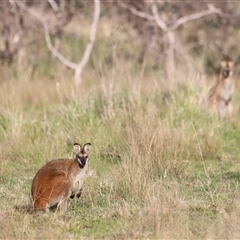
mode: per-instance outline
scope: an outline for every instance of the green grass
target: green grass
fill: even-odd
[[[30,68],[25,70],[16,67],[17,74],[11,74],[7,68],[5,78],[0,84],[0,225],[1,238],[6,239],[170,239],[223,239],[240,238],[239,182],[240,178],[239,155],[240,124],[238,120],[240,116],[238,97],[233,98],[235,110],[232,118],[224,121],[214,117],[208,112],[203,111],[199,103],[204,87],[194,83],[195,78],[188,78],[182,83],[184,76],[179,75],[179,82],[174,90],[170,91],[162,87],[162,81],[157,80],[161,70],[153,67],[150,59],[144,67],[133,61],[139,55],[131,46],[126,44],[128,38],[124,34],[124,29],[120,28],[119,32],[113,32],[121,38],[109,38],[96,44],[96,49],[90,61],[92,70],[89,66],[85,69],[82,86],[76,87],[72,82],[70,73],[58,63],[54,64],[52,69],[48,71],[45,65],[40,65],[34,79],[29,79]],[[92,142],[89,174],[84,183],[82,197],[78,200],[69,200],[68,210],[64,213],[54,212],[47,214],[33,214],[26,211],[31,202],[30,197],[31,182],[38,169],[47,162],[55,158],[72,157],[72,146],[74,142],[83,143]],[[74,46],[67,46],[66,52],[74,52]],[[114,46],[117,53],[111,52]],[[136,49],[141,45],[138,41]]]
[[[81,98],[74,96],[67,102],[46,103],[41,107],[27,111],[24,105],[29,103],[21,100],[22,109],[9,109],[9,114],[1,116],[2,126],[1,140],[2,144],[1,171],[1,217],[5,219],[1,224],[2,237],[19,238],[118,238],[206,238],[212,235],[212,227],[215,232],[214,237],[231,237],[229,230],[229,220],[239,213],[235,206],[239,200],[238,134],[239,128],[233,124],[211,118],[207,113],[201,114],[201,110],[197,108],[197,99],[189,105],[188,100],[196,98],[196,94],[192,90],[186,98],[181,88],[173,95],[174,99],[164,106],[164,115],[155,99],[156,92],[149,98],[143,90],[140,100],[138,94],[133,95],[130,88],[123,91],[119,88],[108,100],[105,94],[92,96],[85,95]],[[52,212],[41,216],[15,210],[16,206],[25,206],[30,203],[30,194],[31,180],[35,173],[46,161],[60,157],[71,157],[72,145],[76,141],[83,143],[92,141],[93,147],[91,155],[90,176],[86,179],[83,196],[78,202],[70,201],[67,213]],[[20,219],[24,219],[24,229]],[[234,230],[238,231],[237,222]]]

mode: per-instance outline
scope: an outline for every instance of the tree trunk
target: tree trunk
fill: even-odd
[[[173,31],[167,31],[167,41],[166,58],[166,62],[165,66],[166,70],[166,76],[169,82],[169,84],[172,84],[174,81],[175,66],[174,57],[174,51],[175,37]]]

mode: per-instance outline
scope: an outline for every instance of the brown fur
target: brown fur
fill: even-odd
[[[231,116],[233,108],[232,105],[232,97],[234,90],[234,82],[231,76],[233,72],[234,63],[232,59],[227,56],[222,59],[221,64],[221,73],[215,85],[210,88],[207,98],[207,102],[208,108],[212,109],[213,111],[223,118]]]
[[[67,201],[70,192],[72,199],[76,195],[80,197],[82,188],[83,180],[85,176],[88,165],[88,154],[91,147],[90,143],[85,144],[83,148],[78,144],[74,143],[74,150],[76,154],[75,159],[59,159],[53,160],[45,164],[37,173],[32,182],[32,186],[31,190],[33,203],[35,210],[40,211],[44,211],[48,212],[50,208],[56,204],[60,211],[65,211],[67,208]]]

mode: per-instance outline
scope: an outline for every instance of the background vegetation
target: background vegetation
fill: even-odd
[[[138,59],[144,43],[136,30],[127,24],[120,24],[124,20],[108,8],[102,10],[96,42],[89,63],[84,71],[82,85],[76,86],[73,82],[73,73],[57,61],[50,61],[50,56],[42,37],[38,42],[38,52],[35,64],[30,64],[29,59],[25,61],[14,61],[9,66],[5,61],[0,67],[0,194],[0,238],[5,239],[165,239],[200,239],[236,239],[240,237],[240,172],[239,157],[240,121],[239,87],[237,70],[235,71],[236,89],[233,99],[234,113],[230,119],[221,120],[202,109],[202,102],[209,85],[217,79],[217,75],[206,74],[205,60],[210,55],[218,65],[220,53],[215,49],[208,48],[186,56],[194,67],[194,72],[188,71],[185,63],[177,62],[173,89],[169,89],[162,67],[151,54],[146,54],[143,62]],[[30,191],[32,179],[39,168],[48,161],[55,158],[72,157],[72,146],[75,141],[81,144],[92,142],[89,174],[85,181],[82,197],[78,200],[69,200],[68,210],[64,213],[54,212],[39,215],[29,213],[26,209],[31,204]],[[84,40],[63,35],[62,51],[75,58],[82,52]],[[88,27],[82,19],[81,30],[81,39],[87,39]],[[231,28],[232,37],[239,38],[239,31]],[[233,40],[226,37],[226,44],[233,45]],[[238,49],[232,52],[237,59]],[[189,45],[181,41],[183,48]],[[31,44],[27,49],[31,53]],[[178,38],[185,39],[185,35]]]

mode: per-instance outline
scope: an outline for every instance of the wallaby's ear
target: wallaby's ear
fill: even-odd
[[[82,149],[80,144],[76,143],[74,143],[74,147],[73,148],[75,153],[78,154],[81,152],[81,148]]]
[[[86,143],[83,148],[84,151],[88,154],[90,151],[91,147],[91,143]]]

